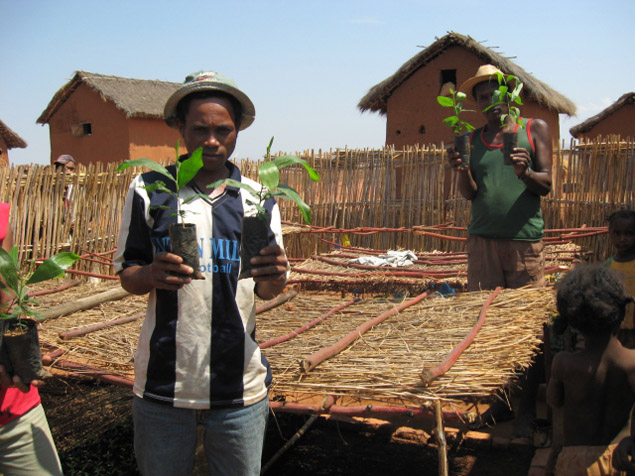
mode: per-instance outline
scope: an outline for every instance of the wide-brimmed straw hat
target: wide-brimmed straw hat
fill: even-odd
[[[495,76],[492,76],[496,73],[505,74],[495,66],[490,64],[485,65],[481,65],[474,76],[468,79],[460,85],[459,91],[464,92],[471,101],[476,102],[476,100],[473,94],[473,87],[482,82],[492,81],[498,84]]]
[[[187,76],[183,84],[170,96],[165,105],[164,110],[164,119],[169,126],[173,128],[177,128],[176,117],[176,111],[178,103],[189,94],[201,91],[219,91],[233,96],[240,104],[242,109],[239,124],[239,130],[245,129],[251,125],[255,119],[255,108],[252,102],[246,94],[239,89],[233,80],[213,71],[198,71]]]

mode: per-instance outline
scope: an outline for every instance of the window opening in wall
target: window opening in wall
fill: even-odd
[[[444,70],[441,70],[440,75],[440,84],[439,95],[443,95],[442,91],[443,91],[445,84],[452,83],[444,89],[448,89],[449,86],[456,90],[457,79],[456,78],[456,69],[448,69]]]
[[[425,134],[426,132],[426,130],[425,125],[420,125],[419,130],[419,134]]]
[[[71,131],[73,136],[79,137],[86,136],[92,136],[92,123],[85,122],[71,126]]]

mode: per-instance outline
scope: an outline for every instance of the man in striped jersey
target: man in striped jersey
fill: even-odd
[[[255,200],[243,190],[227,186],[211,189],[207,185],[221,179],[230,178],[248,183],[258,191],[261,185],[242,176],[237,167],[228,161],[235,147],[238,131],[247,128],[256,117],[252,101],[231,80],[210,70],[189,75],[184,83],[167,101],[164,112],[166,122],[179,131],[189,152],[202,147],[204,164],[192,181],[180,190],[178,199],[189,221],[196,223],[203,280],[191,280],[193,269],[183,264],[181,258],[171,253],[168,225],[175,222],[176,197],[158,190],[150,191],[145,187],[162,178],[154,171],[135,177],[126,198],[115,263],[123,288],[134,294],[149,294],[148,308],[135,357],[135,379],[133,409],[136,457],[142,474],[154,476],[191,474],[199,424],[205,429],[204,446],[211,473],[217,475],[258,475],[268,410],[268,389],[271,379],[270,367],[255,341],[255,295],[269,300],[282,291],[286,283],[288,262],[283,249],[279,209],[273,199],[264,205],[271,214],[270,242],[252,262],[256,267],[249,278],[239,280],[239,248],[242,218],[251,211]]]

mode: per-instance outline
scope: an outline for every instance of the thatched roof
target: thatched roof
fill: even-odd
[[[4,122],[0,120],[0,136],[5,144],[7,145],[7,149],[18,148],[26,148],[27,144],[22,138],[8,127]]]
[[[484,64],[492,64],[498,67],[503,72],[517,76],[524,84],[524,90],[529,98],[550,110],[572,116],[576,114],[576,107],[573,102],[544,83],[540,81],[520,67],[500,54],[484,46],[472,38],[453,32],[449,32],[406,62],[391,76],[371,88],[367,94],[359,101],[358,108],[363,112],[368,110],[386,115],[388,99],[398,87],[419,69],[425,66],[451,46],[457,46],[465,48],[482,60]]]
[[[142,117],[162,119],[164,106],[167,99],[180,84],[176,83],[154,80],[135,79],[77,71],[72,79],[57,92],[45,110],[38,119],[37,123],[46,124],[77,88],[80,84],[84,83],[101,95],[104,100],[111,101],[128,117]]]
[[[596,115],[591,117],[583,122],[571,128],[570,132],[572,136],[577,138],[579,135],[587,133],[598,123],[612,114],[622,107],[626,105],[635,103],[635,92],[630,92],[623,95],[614,103]]]

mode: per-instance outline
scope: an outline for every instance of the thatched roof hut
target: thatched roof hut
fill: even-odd
[[[45,110],[38,119],[36,123],[47,124],[51,118],[81,84],[85,84],[100,94],[103,99],[111,101],[128,117],[163,118],[163,108],[168,97],[179,87],[180,83],[152,80],[136,79],[92,73],[83,71],[77,71],[72,79],[56,93]]]
[[[614,103],[597,114],[570,129],[570,134],[576,138],[586,137],[593,138],[602,135],[616,134],[625,137],[635,137],[635,92],[630,92],[623,95]]]
[[[501,71],[517,76],[524,84],[524,88],[530,98],[548,109],[572,116],[576,114],[576,107],[573,102],[544,83],[507,58],[480,43],[469,36],[465,36],[454,32],[449,32],[406,62],[391,76],[371,88],[358,104],[358,108],[363,112],[368,110],[382,114],[386,114],[387,101],[391,94],[409,77],[416,71],[425,66],[452,46],[459,46],[472,52],[485,64],[492,64],[498,67]]]
[[[178,132],[163,122],[163,108],[169,96],[178,88],[180,84],[166,81],[137,79],[77,71],[71,80],[58,90],[36,122],[49,125],[51,144],[51,160],[62,154],[70,154],[80,163],[86,165],[91,162],[119,162],[133,158],[147,157],[159,161],[173,159],[173,149],[179,137]]]

